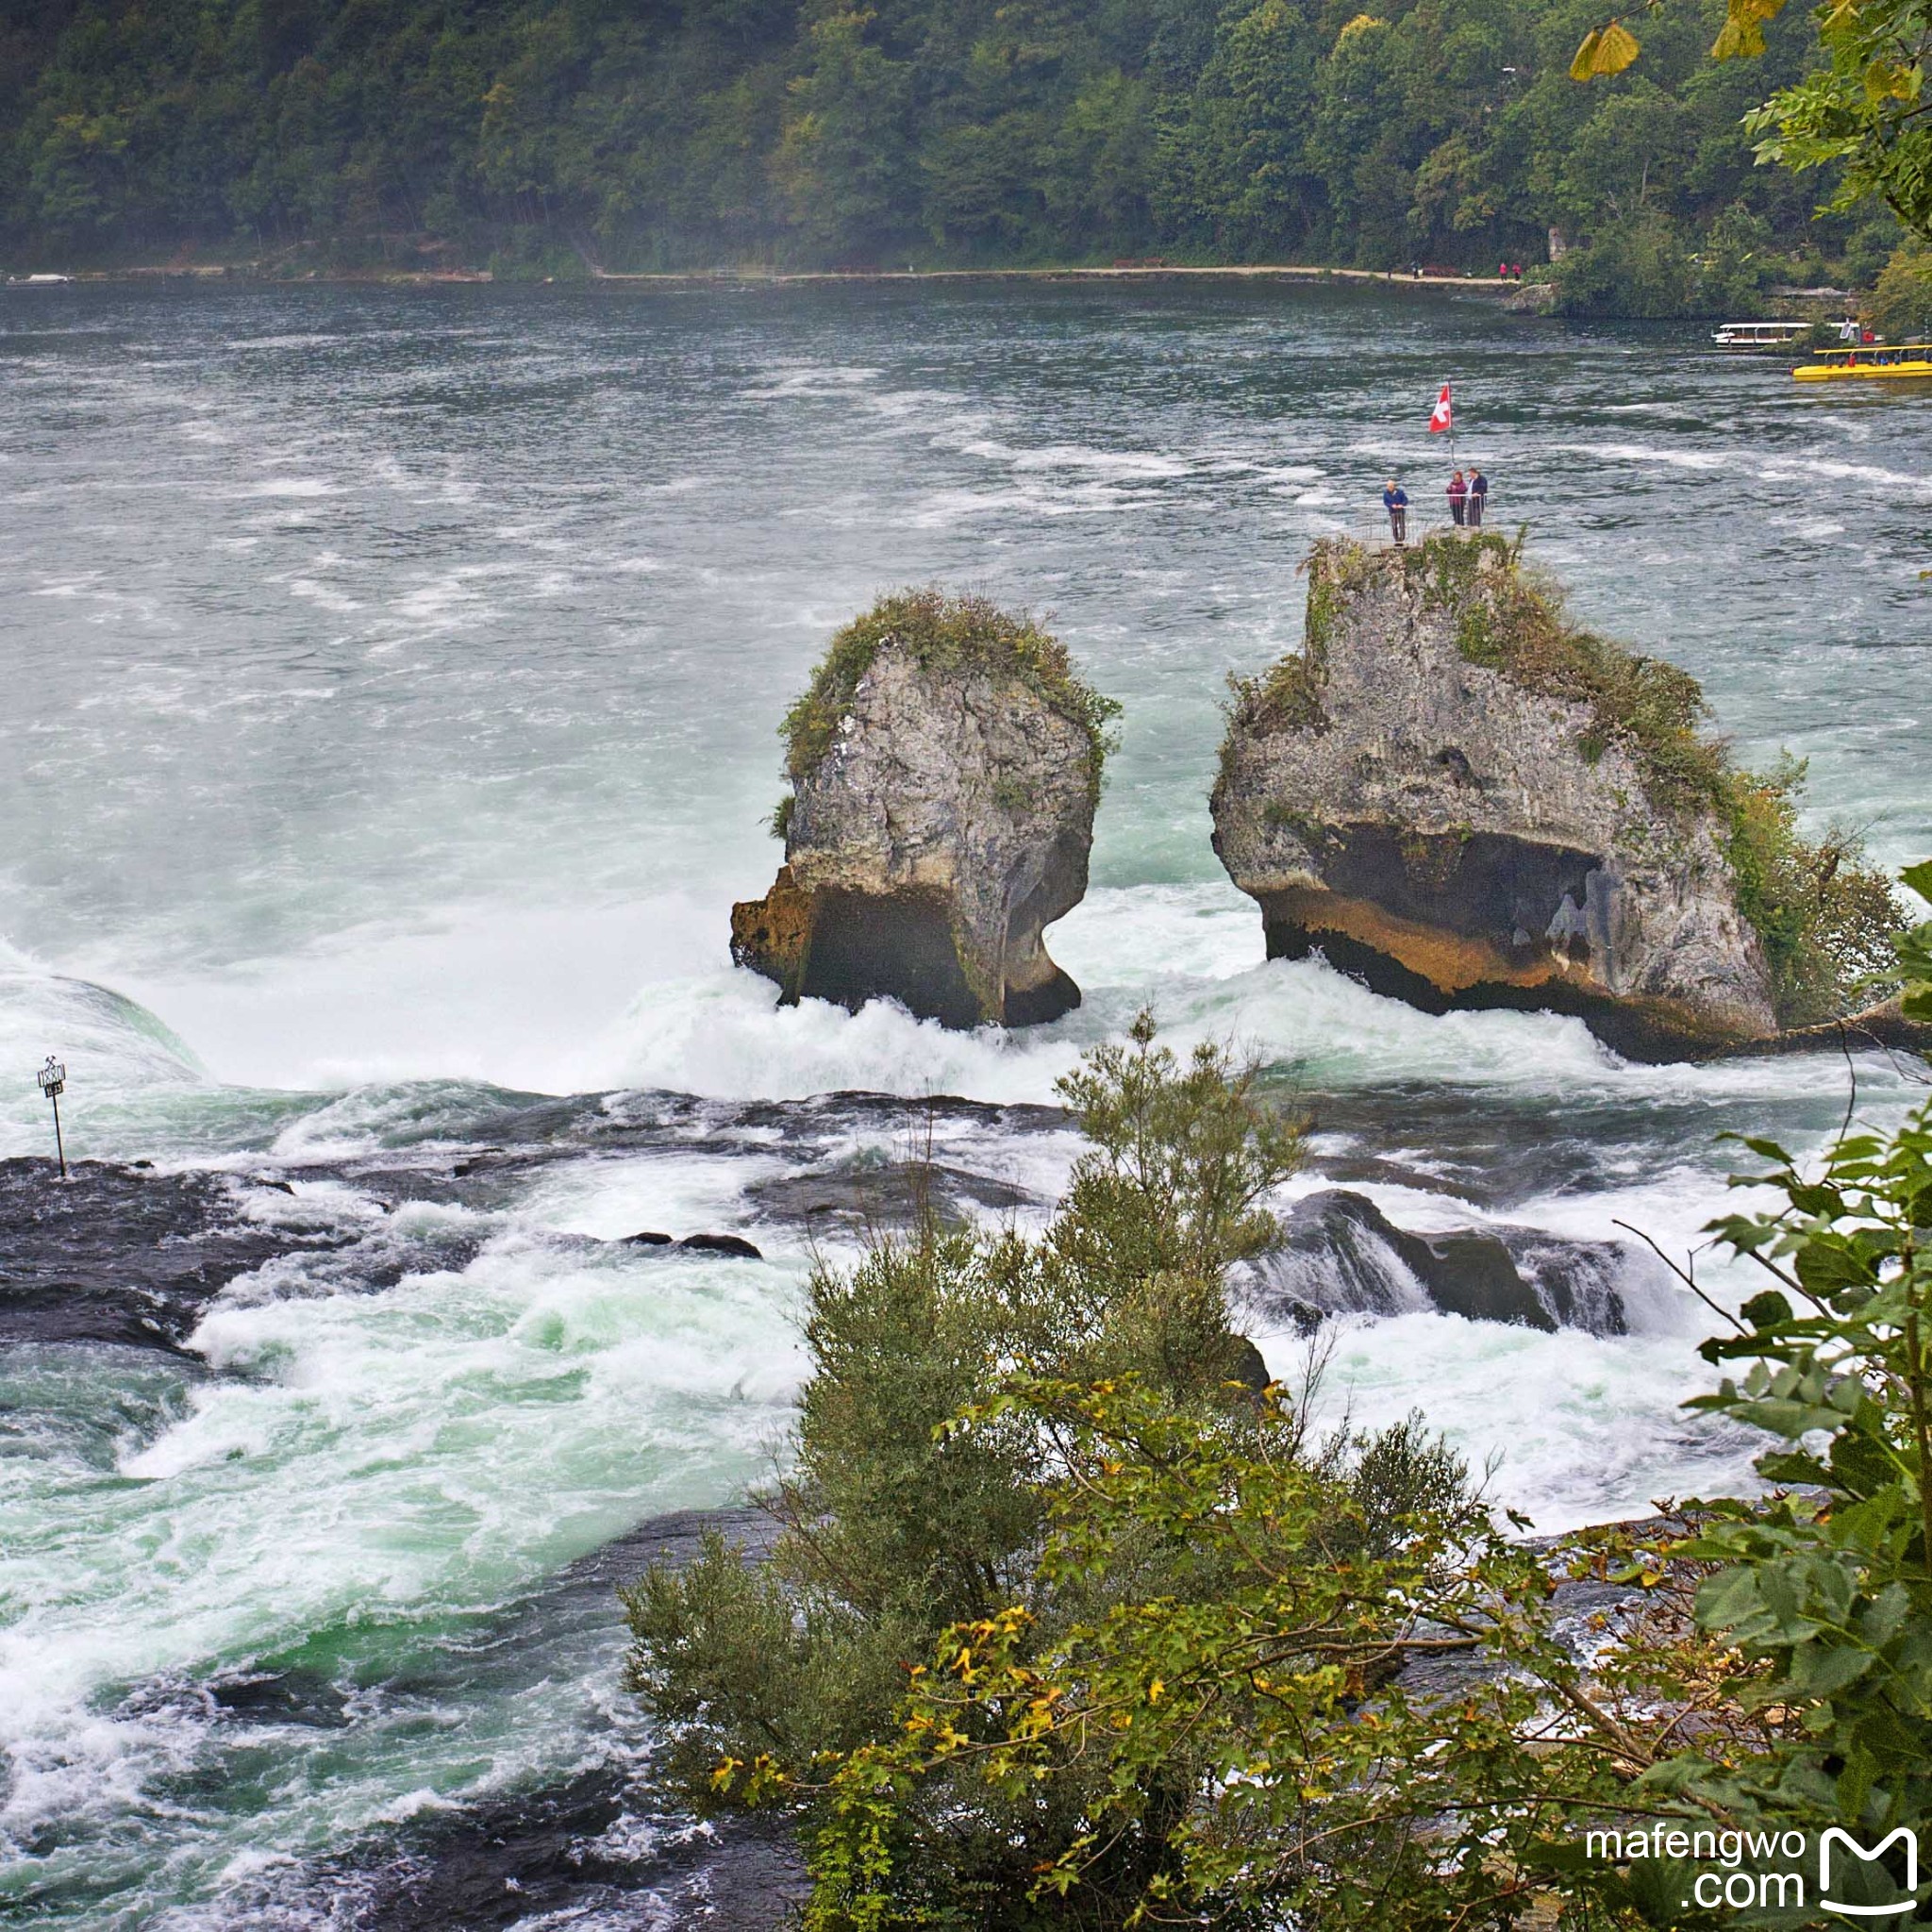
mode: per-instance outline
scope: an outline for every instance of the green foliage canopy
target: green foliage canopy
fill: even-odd
[[[1822,0],[1812,13],[1825,64],[1783,86],[1744,118],[1747,128],[1765,137],[1755,149],[1758,158],[1800,172],[1829,170],[1834,188],[1828,206],[1842,210],[1872,197],[1885,204],[1910,233],[1932,240],[1932,99],[1925,92],[1926,65],[1932,53],[1932,5],[1926,0]],[[1727,0],[1724,20],[1710,51],[1718,60],[1760,57],[1767,51],[1766,26],[1782,13],[1787,0]],[[1624,75],[1643,50],[1620,19],[1586,34],[1573,59],[1570,75],[1579,81]],[[1652,13],[1659,12],[1663,0],[1646,0]]]
[[[490,264],[505,275],[769,261],[845,266],[1133,258],[1325,261],[1377,268],[1541,260],[1552,224],[1575,240],[1641,217],[1694,256],[1712,223],[1740,201],[1770,237],[1757,255],[1811,280],[1857,234],[1851,216],[1813,227],[1805,187],[1754,161],[1739,120],[1770,88],[1802,81],[1814,46],[1802,20],[1769,24],[1766,58],[1741,88],[1702,58],[1722,16],[1711,0],[1650,33],[1642,73],[1578,89],[1566,69],[1592,0],[1392,0],[1365,14],[1356,0],[877,0],[869,8],[784,0],[696,0],[640,9],[594,0],[0,0],[0,231],[15,248],[150,257],[189,243],[295,263]],[[1693,278],[1674,291],[1678,308],[1718,298]]]
[[[1061,1088],[1087,1138],[1062,1206],[1040,1239],[948,1227],[927,1214],[906,1235],[879,1237],[852,1274],[822,1267],[810,1282],[805,1337],[814,1372],[802,1399],[794,1453],[769,1503],[780,1529],[768,1564],[750,1567],[717,1541],[684,1572],[652,1571],[625,1595],[636,1644],[629,1678],[664,1726],[668,1773],[699,1802],[738,1801],[747,1783],[802,1793],[822,1764],[888,1729],[910,1662],[929,1654],[943,1628],[1029,1600],[1049,1626],[1074,1609],[1034,1580],[1047,1480],[1061,1453],[1053,1432],[1020,1415],[963,1432],[950,1424],[1022,1365],[1080,1382],[1127,1376],[1195,1412],[1252,1411],[1259,1374],[1252,1349],[1229,1329],[1222,1288],[1225,1269],[1273,1241],[1275,1224],[1257,1205],[1299,1162],[1300,1131],[1259,1095],[1255,1071],[1207,1043],[1184,1061],[1158,1044],[1144,1014],[1124,1044],[1099,1048]],[[1074,1830],[1082,1794],[1072,1790],[1015,1838],[1015,1815],[976,1817],[945,1840],[953,1882],[993,1898],[1024,1891],[1025,1848],[1035,1829],[1058,1843]]]
[[[1871,316],[1877,330],[1893,342],[1932,341],[1932,242],[1915,242],[1900,248],[1878,276]]]

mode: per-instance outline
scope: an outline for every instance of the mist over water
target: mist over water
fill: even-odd
[[[809,1254],[759,1189],[904,1153],[904,1115],[808,1104],[841,1090],[1026,1106],[1145,1002],[1175,1041],[1239,1039],[1315,1118],[1314,1163],[1296,1188],[1359,1186],[1403,1226],[1527,1225],[1597,1241],[1626,1221],[1680,1252],[1724,1199],[1725,1127],[1816,1145],[1843,1114],[1847,1069],[1830,1058],[1637,1069],[1548,1016],[1414,1014],[1313,963],[1264,962],[1258,912],[1225,882],[1207,841],[1223,686],[1297,642],[1309,539],[1357,523],[1391,471],[1429,508],[1448,465],[1423,427],[1438,383],[1457,383],[1458,443],[1588,623],[1693,671],[1744,758],[1808,758],[1813,812],[1859,824],[1890,865],[1932,853],[1932,587],[1919,582],[1932,502],[1932,398],[1807,393],[1773,360],[1717,358],[1700,332],[1534,324],[1430,294],[1155,285],[638,291],[1,291],[0,1156],[47,1147],[32,1070],[48,1051],[68,1060],[70,1149],[290,1179],[248,1208],[350,1233],[383,1267],[354,1282],[309,1257],[238,1280],[178,1357],[93,1344],[0,1348],[0,1908],[82,1926],[328,1922],[319,1861],[363,1839],[648,1750],[614,1679],[622,1638],[608,1584],[571,1567],[654,1513],[726,1503],[768,1465],[800,1367],[792,1324]],[[725,958],[728,903],[770,883],[780,717],[834,627],[888,586],[936,579],[1048,614],[1093,681],[1125,707],[1085,904],[1048,935],[1087,1004],[1037,1033],[949,1035],[890,1008],[790,1009]],[[1752,1445],[1685,1420],[1703,1311],[1651,1282],[1627,1338],[1503,1328],[1422,1312],[1340,1324],[1324,1399],[1369,1424],[1421,1407],[1545,1527],[1632,1511],[1657,1495],[1739,1479]],[[488,1204],[376,1208],[340,1164],[510,1146],[542,1156]],[[943,1158],[1047,1203],[1074,1150],[1048,1120],[1018,1114],[948,1121]],[[769,1259],[670,1258],[591,1244],[642,1228],[747,1230]],[[253,1676],[306,1687],[314,1706],[243,1725],[210,1689]],[[1880,1061],[1859,1065],[1861,1106],[1884,1119],[1907,1090]],[[1300,1357],[1285,1333],[1257,1338],[1280,1373]]]

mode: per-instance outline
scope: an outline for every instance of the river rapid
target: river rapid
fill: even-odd
[[[70,1152],[217,1175],[246,1225],[288,1248],[222,1289],[180,1349],[19,1337],[0,1345],[0,1917],[36,1926],[680,1924],[704,1908],[707,1840],[639,1795],[649,1736],[619,1688],[618,1582],[645,1561],[666,1514],[729,1505],[778,1453],[802,1363],[792,1324],[810,1257],[800,1207],[895,1161],[925,1132],[971,1198],[1041,1213],[1073,1158],[1052,1083],[1148,1004],[1173,1041],[1238,1041],[1315,1120],[1312,1164],[1291,1195],[1343,1181],[1414,1229],[1509,1224],[1597,1241],[1628,1222],[1680,1253],[1724,1199],[1725,1127],[1816,1146],[1845,1112],[1849,1067],[1835,1057],[1636,1068],[1548,1016],[1415,1014],[1312,962],[1264,962],[1259,917],[1213,859],[1207,811],[1225,685],[1297,642],[1308,540],[1357,521],[1389,473],[1433,506],[1448,466],[1424,427],[1438,384],[1455,379],[1458,442],[1586,622],[1694,672],[1743,758],[1808,758],[1813,816],[1855,823],[1889,865],[1931,854],[1932,397],[1795,391],[1780,361],[1720,358],[1699,331],[1559,325],[1432,293],[1159,283],[555,290],[0,290],[0,1158],[50,1151],[33,1068],[62,1055]],[[1123,714],[1085,904],[1047,936],[1087,1003],[1034,1033],[947,1035],[891,1008],[788,1009],[726,957],[727,906],[770,883],[780,717],[835,626],[888,586],[934,579],[1044,613]],[[1703,1311],[1633,1261],[1626,1336],[1507,1327],[1423,1311],[1329,1324],[1326,1413],[1376,1424],[1419,1407],[1545,1530],[1743,1478],[1752,1444],[1685,1419]],[[430,1871],[453,1832],[567,1838],[582,1882],[537,1904],[397,1907],[397,1873]],[[765,1258],[606,1244],[640,1229],[746,1235]],[[1855,1068],[1867,1116],[1894,1118],[1909,1088],[1876,1057]],[[1285,1332],[1257,1337],[1278,1373],[1302,1354]]]

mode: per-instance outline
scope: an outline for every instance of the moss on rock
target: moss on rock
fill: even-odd
[[[1054,709],[1081,727],[1088,740],[1091,773],[1096,787],[1111,742],[1109,727],[1120,707],[1091,688],[1074,674],[1064,644],[1031,620],[1005,612],[986,598],[927,587],[891,591],[835,634],[808,688],[788,711],[779,730],[787,747],[787,772],[794,786],[808,778],[828,752],[860,682],[882,647],[896,643],[926,669],[979,668],[1017,677]]]

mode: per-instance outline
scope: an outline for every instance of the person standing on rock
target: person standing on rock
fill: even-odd
[[[1473,468],[1467,480],[1467,525],[1477,528],[1482,525],[1489,484],[1486,475],[1478,468]]]
[[[1446,489],[1452,523],[1458,527],[1464,525],[1469,488],[1462,470],[1458,468],[1454,473]]]
[[[1391,478],[1385,485],[1383,500],[1390,521],[1393,541],[1398,545],[1406,544],[1406,516],[1408,499],[1395,479]]]

